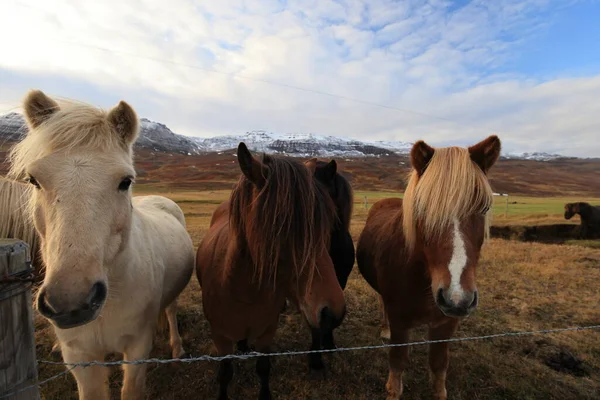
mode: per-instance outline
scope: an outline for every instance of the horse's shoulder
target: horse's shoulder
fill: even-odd
[[[231,201],[227,200],[219,204],[219,205],[215,210],[211,218],[210,227],[224,219],[226,217],[228,217],[229,211],[230,202]]]
[[[402,199],[398,198],[387,198],[376,202],[370,209],[368,218],[378,216],[384,214],[389,214],[397,212],[402,209]]]
[[[166,213],[176,218],[185,226],[185,220],[183,212],[176,202],[166,197],[157,195],[148,195],[144,196],[135,196],[132,200],[133,205],[137,210],[148,214],[155,215],[161,213]]]

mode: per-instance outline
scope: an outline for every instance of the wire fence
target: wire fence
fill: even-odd
[[[459,337],[437,340],[427,340],[403,343],[395,343],[316,350],[276,352],[267,353],[253,352],[220,356],[201,355],[196,357],[164,359],[154,358],[137,360],[95,361],[72,363],[44,360],[38,360],[38,364],[42,364],[68,367],[67,369],[46,379],[7,394],[0,395],[1,399],[38,387],[67,374],[76,368],[83,368],[95,366],[102,366],[107,367],[125,365],[160,364],[182,363],[187,364],[198,362],[219,362],[225,360],[246,360],[261,357],[281,357],[300,356],[313,354],[334,353],[369,350],[374,350],[398,347],[406,347],[442,343],[448,343],[487,340],[509,337],[530,336],[535,335],[559,333],[600,329],[600,325],[588,325],[563,328],[528,331],[506,332],[481,336]]]

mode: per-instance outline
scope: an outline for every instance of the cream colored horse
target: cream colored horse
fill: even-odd
[[[127,103],[121,102],[107,113],[87,105],[72,103],[60,105],[40,91],[32,91],[27,95],[23,106],[29,129],[27,137],[13,148],[11,155],[11,177],[27,179],[34,188],[30,211],[41,240],[41,252],[46,268],[45,278],[36,300],[37,308],[54,326],[65,362],[72,363],[103,360],[107,353],[122,353],[125,360],[145,359],[149,356],[159,315],[164,309],[170,326],[170,342],[174,358],[184,354],[176,321],[176,299],[188,283],[194,267],[194,251],[181,209],[173,201],[158,196],[132,197],[130,186],[135,176],[132,158],[132,145],[137,137],[139,126],[136,113]],[[84,368],[74,368],[72,372],[77,381],[80,399],[109,399],[108,368],[95,366]],[[147,365],[124,365],[123,399],[140,399],[144,397]]]

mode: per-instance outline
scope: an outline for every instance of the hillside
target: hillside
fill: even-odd
[[[361,142],[349,139],[305,134],[276,135],[262,131],[249,132],[245,135],[200,139],[175,134],[162,124],[142,119],[142,131],[136,146],[136,166],[138,173],[137,184],[152,183],[175,189],[213,190],[230,188],[239,175],[234,149],[242,139],[255,151],[293,155],[303,158],[318,156],[324,159],[335,158],[340,168],[357,190],[402,190],[408,169],[408,153],[411,143],[399,142]],[[600,159],[583,159],[567,158],[544,153],[518,155],[505,154],[491,172],[490,178],[494,191],[504,193],[537,196],[583,196],[600,197],[600,180],[597,175],[600,170]],[[0,115],[0,159],[4,161],[7,151],[21,136],[25,130],[22,118],[19,114]],[[0,174],[5,175],[9,166],[3,161],[0,167]]]

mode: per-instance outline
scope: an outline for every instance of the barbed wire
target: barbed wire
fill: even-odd
[[[440,343],[447,343],[486,340],[507,337],[529,336],[543,334],[547,334],[600,329],[600,325],[588,325],[563,328],[529,331],[507,332],[479,336],[463,337],[435,340],[427,340],[403,343],[392,343],[376,345],[360,346],[316,350],[296,351],[274,352],[270,353],[252,352],[219,356],[204,355],[196,357],[163,359],[155,358],[136,360],[102,361],[97,361],[70,363],[46,360],[38,360],[39,364],[70,367],[68,369],[47,379],[4,395],[0,395],[0,400],[16,394],[42,385],[67,374],[74,369],[80,367],[102,366],[107,367],[125,365],[160,364],[182,363],[187,364],[206,361],[215,362],[234,359],[245,360],[261,357],[283,357],[330,353],[337,353],[355,351],[384,349],[389,348],[415,346]]]
[[[136,360],[124,360],[104,362],[105,361],[96,361],[73,363],[40,360],[39,363],[51,365],[59,365],[77,367],[130,365],[151,364],[190,363],[204,361],[221,361],[231,359],[239,359],[244,360],[261,357],[272,357],[295,356],[325,353],[330,353],[381,349],[397,347],[403,347],[430,344],[472,341],[505,337],[524,336],[586,330],[600,329],[600,325],[581,326],[565,328],[549,329],[532,331],[510,332],[479,336],[467,337],[458,337],[446,339],[434,340],[426,340],[414,342],[400,343],[390,343],[377,345],[360,346],[328,349],[297,351],[273,352],[269,353],[251,352],[240,354],[232,354],[221,356],[216,356],[204,355],[196,357],[182,358],[160,359],[156,358]]]
[[[35,383],[17,390],[4,394],[0,394],[0,399],[3,399],[14,396],[18,394],[34,388],[39,387],[47,383],[65,375],[71,372],[77,366],[72,366],[74,367],[69,368],[62,372],[52,376],[44,380]]]

